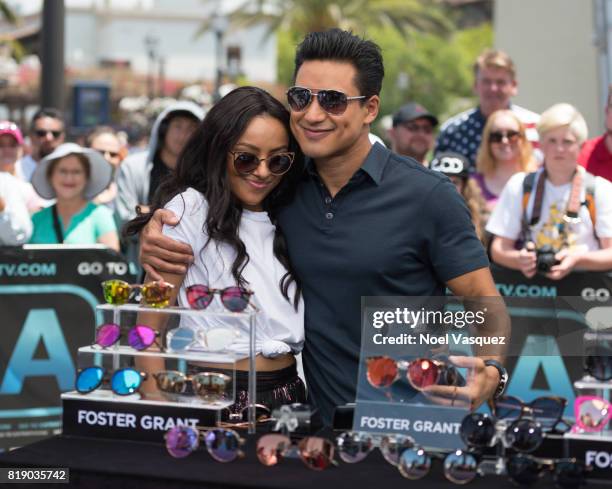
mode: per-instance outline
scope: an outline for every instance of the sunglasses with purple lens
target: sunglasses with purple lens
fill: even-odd
[[[216,428],[208,429],[199,427],[183,426],[172,427],[165,435],[165,443],[168,453],[175,458],[183,458],[197,450],[200,444],[200,439],[203,440],[207,450],[213,459],[219,462],[230,462],[245,455],[241,448],[245,441],[234,430],[223,428]]]
[[[137,350],[145,350],[155,343],[159,332],[148,326],[144,325],[137,325],[129,329],[127,337],[129,346]],[[121,327],[117,324],[109,323],[98,327],[96,331],[96,339],[95,343],[102,348],[107,348],[117,343],[121,336]]]

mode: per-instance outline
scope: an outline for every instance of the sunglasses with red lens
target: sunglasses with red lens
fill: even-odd
[[[353,100],[366,99],[366,96],[348,96],[343,92],[335,90],[318,90],[316,92],[304,87],[294,86],[287,91],[287,101],[292,111],[299,112],[304,111],[310,104],[315,96],[319,105],[323,110],[329,114],[338,116],[343,114],[346,110],[348,106],[348,102]]]
[[[239,151],[230,151],[234,158],[234,168],[239,174],[246,175],[254,172],[259,166],[262,161],[267,161],[268,170],[272,174],[276,176],[282,175],[289,171],[293,163],[295,157],[295,153],[291,152],[276,153],[266,158],[258,158],[254,153]]]
[[[260,462],[266,466],[271,466],[275,465],[283,458],[300,458],[308,468],[319,471],[325,469],[331,465],[336,465],[334,458],[334,445],[331,441],[324,438],[312,436],[301,439],[296,445],[288,436],[281,434],[266,434],[258,439],[256,450],[257,456]]]
[[[436,385],[441,382],[446,385],[459,385],[460,381],[460,375],[454,367],[438,360],[426,358],[418,358],[410,361],[402,360],[397,361],[387,356],[379,356],[366,359],[367,371],[367,380],[374,388],[388,388],[401,377],[399,372],[406,372],[405,378],[414,389],[421,390],[431,386]]]
[[[187,300],[191,308],[200,310],[205,309],[211,304],[215,294],[219,294],[222,303],[229,311],[237,313],[245,310],[249,305],[256,310],[256,307],[250,301],[250,297],[255,293],[240,286],[233,286],[222,289],[215,289],[202,284],[195,284],[186,288]]]

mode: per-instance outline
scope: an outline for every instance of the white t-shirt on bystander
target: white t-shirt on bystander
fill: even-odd
[[[571,190],[572,182],[556,186],[546,179],[540,221],[531,228],[532,238],[538,249],[547,244],[557,251],[568,246],[570,250],[583,251],[592,251],[601,249],[593,231],[593,225],[588,209],[585,205],[581,205],[578,213],[580,220],[576,223],[566,223],[564,219]],[[522,214],[523,181],[526,174],[521,172],[513,175],[504,188],[498,202],[489,219],[486,230],[494,235],[514,240],[520,238]],[[599,238],[612,237],[612,183],[596,176],[594,192],[596,215],[595,232]],[[528,211],[527,216],[531,216],[536,191],[534,186],[527,207]],[[580,201],[584,203],[586,191],[583,187]],[[567,226],[567,236],[563,237],[562,229]],[[539,169],[536,181],[540,176],[543,169]],[[568,240],[564,247],[564,238]],[[577,171],[584,171],[580,166]]]
[[[275,228],[266,212],[255,212],[243,209],[238,234],[245,245],[250,258],[242,273],[254,294],[250,299],[260,311],[256,327],[256,352],[268,358],[291,352],[300,353],[304,340],[304,307],[301,298],[297,310],[282,294],[278,283],[287,271],[272,253]],[[216,289],[221,289],[237,285],[231,273],[231,268],[235,258],[235,252],[229,245],[212,241],[205,247],[208,237],[205,223],[209,206],[202,193],[190,188],[175,197],[165,206],[181,219],[176,227],[164,225],[163,234],[190,245],[194,253],[194,263],[189,267],[178,297],[179,306],[189,307],[185,290],[189,285],[203,284]],[[230,349],[239,355],[248,353],[248,325],[244,321],[235,323],[242,331]],[[193,317],[184,316],[181,320],[181,326],[206,328],[211,326],[209,320],[206,325],[198,324]],[[225,310],[217,294],[208,308],[217,311]],[[289,289],[289,297],[293,298],[296,283],[292,283]]]

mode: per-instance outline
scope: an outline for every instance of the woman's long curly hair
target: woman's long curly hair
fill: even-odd
[[[287,270],[279,284],[282,294],[297,310],[301,288],[291,264],[285,239],[277,224],[278,208],[290,201],[303,171],[303,156],[290,130],[288,111],[281,103],[264,90],[254,87],[241,87],[231,92],[216,103],[210,110],[189,140],[179,158],[176,171],[164,180],[156,192],[149,212],[138,216],[126,225],[125,233],[129,235],[138,234],[149,221],[156,210],[163,207],[177,195],[191,187],[203,194],[208,204],[208,212],[203,231],[208,237],[205,247],[212,242],[225,243],[235,250],[236,257],[231,267],[231,272],[238,285],[246,286],[247,282],[242,274],[250,259],[244,243],[237,234],[243,210],[241,202],[231,192],[227,168],[228,152],[232,150],[252,120],[257,116],[266,115],[280,121],[285,128],[289,137],[289,150],[297,154],[292,167],[282,178],[280,183],[261,203],[276,228],[273,247],[274,255]],[[289,299],[289,288],[292,282],[296,283],[294,296]]]

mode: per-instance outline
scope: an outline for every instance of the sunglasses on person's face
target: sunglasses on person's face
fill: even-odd
[[[213,327],[207,330],[180,327],[169,331],[166,336],[166,341],[168,349],[174,352],[182,352],[194,350],[201,350],[213,352],[223,351],[229,347],[241,335],[232,328],[220,327]]]
[[[316,96],[319,105],[327,114],[338,116],[343,114],[346,110],[350,101],[368,98],[365,96],[347,96],[344,92],[333,90],[319,90],[315,92],[307,88],[295,86],[286,91],[288,104],[292,111],[299,112],[303,111],[309,106],[315,96]]]
[[[140,387],[142,383],[147,377],[146,373],[138,371],[132,368],[124,368],[115,371],[110,378],[110,386],[113,392],[118,395],[125,396],[135,393]],[[76,391],[82,394],[87,394],[97,389],[104,383],[109,381],[105,369],[95,366],[79,370],[75,383],[75,387]]]
[[[207,308],[211,303],[215,294],[219,294],[222,303],[229,311],[237,313],[242,312],[250,305],[254,308],[256,307],[250,303],[250,297],[255,293],[240,286],[233,286],[222,289],[215,289],[202,284],[195,284],[186,288],[186,294],[188,302],[191,308],[199,310]]]
[[[241,448],[245,440],[241,438],[236,431],[229,429],[214,428],[212,429],[200,429],[188,426],[176,426],[168,431],[165,436],[165,443],[168,453],[175,458],[183,458],[197,450],[200,444],[200,439],[204,440],[204,443],[208,452],[215,461],[222,462],[230,462],[245,455]]]
[[[232,151],[228,152],[235,158],[233,162],[236,172],[243,175],[247,175],[253,173],[259,166],[262,161],[267,161],[268,170],[272,175],[279,176],[288,172],[295,158],[295,153],[289,152],[278,153],[265,158],[259,158],[253,153],[241,151]]]
[[[543,440],[543,433],[540,425],[532,420],[524,418],[518,419],[507,426],[503,434],[497,430],[496,419],[485,413],[470,413],[463,420],[460,429],[460,435],[462,439],[467,446],[475,448],[483,448],[492,446],[496,441],[500,439],[506,447],[512,448],[516,451],[526,453],[536,450],[541,444]],[[498,425],[502,427],[505,425]]]
[[[228,392],[228,388],[232,380],[228,375],[217,372],[204,372],[189,376],[181,372],[172,370],[155,372],[153,376],[159,389],[166,393],[179,395],[187,392],[189,382],[194,393],[205,401],[212,403],[227,400]]]
[[[334,446],[332,442],[324,438],[318,437],[307,437],[302,439],[295,445],[288,436],[279,434],[268,434],[263,436],[258,440],[256,448],[257,457],[262,464],[268,466],[276,465],[282,458],[294,456],[297,451],[297,456],[302,460],[307,467],[313,470],[323,470],[334,463]]]
[[[379,356],[366,359],[367,371],[367,380],[374,388],[386,388],[391,386],[395,382],[401,378],[400,373],[405,371],[405,377],[414,389],[419,390],[438,384],[441,380],[444,385],[457,385],[459,374],[455,368],[440,361],[426,358],[420,358],[410,361],[401,360],[397,361],[387,356]]]
[[[507,131],[497,131],[489,133],[489,143],[501,143],[505,139],[510,143],[514,143],[518,141],[521,136],[520,132],[512,130]]]
[[[156,342],[159,332],[146,325],[137,325],[129,329],[127,337],[129,346],[139,351],[147,349]],[[96,331],[96,338],[95,343],[102,348],[107,348],[117,343],[121,337],[121,328],[118,324],[108,323],[98,327]]]
[[[564,398],[552,396],[547,396],[539,397],[528,403],[523,402],[521,399],[513,396],[503,396],[494,401],[492,411],[496,418],[511,421],[516,420],[526,415],[541,424],[543,428],[552,429],[560,421],[567,402]]]
[[[102,283],[103,293],[105,301],[109,304],[114,305],[122,305],[128,302],[136,290],[140,290],[142,298],[146,304],[156,308],[163,308],[168,306],[172,290],[175,287],[171,284],[163,281],[150,282],[145,284],[130,284],[122,280],[107,280]]]
[[[347,432],[340,435],[336,438],[336,445],[340,459],[347,463],[356,463],[362,461],[376,446],[374,439],[366,433],[352,432]],[[414,447],[415,444],[413,439],[409,437],[401,435],[389,435],[383,437],[378,445],[381,452],[386,461],[392,465],[397,466],[401,455],[405,450]]]
[[[581,396],[575,399],[574,405],[575,425],[573,431],[599,432],[604,430],[612,418],[612,406],[609,402],[602,398],[594,396]]]
[[[446,479],[453,483],[461,485],[469,483],[475,478],[478,473],[478,462],[474,455],[461,449],[458,449],[446,455],[435,453],[428,453],[422,448],[418,447],[414,447],[404,451],[401,455],[398,466],[399,471],[402,476],[411,480],[418,480],[423,478],[429,473],[432,462],[432,458],[443,458],[443,469]]]
[[[58,139],[63,133],[63,131],[53,130],[35,129],[34,133],[37,137],[42,138],[46,137],[50,133],[53,139]]]
[[[541,459],[531,456],[521,454],[517,454],[510,457],[506,464],[506,471],[510,479],[517,484],[525,486],[530,486],[534,484],[547,472],[552,472],[554,482],[556,486],[565,489],[578,488],[584,485],[585,481],[586,473],[590,468],[582,462],[575,459]]]

